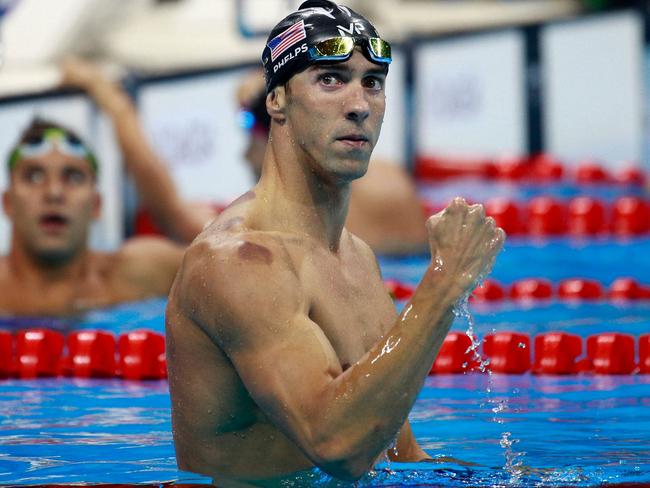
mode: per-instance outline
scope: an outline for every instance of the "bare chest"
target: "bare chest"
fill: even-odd
[[[328,338],[339,358],[344,369],[355,363],[382,338],[395,322],[396,312],[393,302],[388,295],[376,270],[358,264],[344,263],[332,261],[323,266],[314,267],[310,271],[310,305],[309,314],[311,319],[318,324]]]
[[[0,313],[35,316],[44,315],[68,315],[90,309],[103,307],[126,301],[144,298],[138,291],[128,283],[120,283],[109,275],[98,274],[89,276],[83,279],[69,279],[43,284],[36,284],[27,282],[7,276],[0,277]]]

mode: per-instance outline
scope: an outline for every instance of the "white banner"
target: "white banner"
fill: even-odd
[[[521,32],[505,31],[420,44],[415,53],[416,80],[415,85],[415,101],[417,126],[416,143],[416,152],[421,155],[448,155],[492,157],[524,154],[527,149],[527,118],[526,113],[524,41]]]
[[[543,78],[545,142],[547,149],[568,164],[576,164],[585,159],[594,159],[607,168],[613,169],[623,161],[627,164],[641,161],[643,149],[644,106],[643,83],[643,20],[636,13],[629,12],[579,20],[545,27],[541,39],[544,80]]]

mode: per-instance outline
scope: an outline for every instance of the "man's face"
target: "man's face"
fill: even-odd
[[[5,211],[12,222],[15,244],[26,248],[29,253],[44,261],[54,263],[68,260],[85,248],[90,224],[99,214],[99,196],[95,186],[95,176],[87,160],[60,153],[56,148],[42,156],[20,159],[11,173],[10,186],[3,196]]]
[[[345,62],[332,64],[316,64],[291,78],[287,87],[286,119],[295,143],[315,171],[334,182],[348,182],[365,174],[370,156],[379,136],[385,109],[385,69],[367,60],[360,50],[356,49],[350,59]]]

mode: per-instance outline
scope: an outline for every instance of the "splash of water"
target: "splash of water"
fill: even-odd
[[[516,485],[520,481],[522,473],[522,460],[520,459],[526,453],[522,452],[516,452],[512,446],[520,441],[517,439],[511,439],[511,432],[503,432],[500,441],[500,445],[504,450],[505,463],[504,468],[510,475],[509,484]]]
[[[486,389],[486,396],[487,402],[493,414],[492,421],[501,424],[505,423],[502,413],[510,409],[507,398],[494,398],[492,394],[493,384],[492,370],[488,367],[490,363],[489,358],[484,358],[480,352],[481,339],[479,339],[475,332],[475,324],[474,319],[469,309],[469,294],[462,298],[454,309],[455,316],[464,320],[467,324],[466,334],[470,339],[471,343],[466,352],[471,354],[473,362],[477,364],[477,369],[482,373],[487,373],[488,377]],[[504,454],[505,460],[504,469],[510,476],[510,480],[509,484],[516,485],[520,478],[522,462],[521,458],[526,452],[516,452],[512,447],[520,440],[511,438],[512,434],[509,432],[503,432],[499,444],[504,450]],[[467,367],[467,362],[462,366]],[[526,346],[522,344],[518,347]]]
[[[489,359],[483,358],[480,353],[480,349],[481,341],[475,333],[475,325],[473,317],[469,309],[469,295],[466,295],[461,299],[453,310],[456,317],[465,320],[467,327],[466,334],[470,339],[471,343],[465,353],[471,353],[473,359],[478,365],[478,369],[483,373],[487,372],[489,376],[488,384],[491,385],[491,377],[492,373],[488,366],[489,366]],[[468,365],[466,362],[464,366]]]

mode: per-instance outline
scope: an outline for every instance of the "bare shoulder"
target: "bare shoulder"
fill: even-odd
[[[174,297],[180,307],[199,323],[210,324],[217,317],[231,319],[220,322],[238,321],[234,317],[250,316],[253,310],[262,310],[270,296],[281,295],[283,301],[295,299],[300,287],[293,256],[289,250],[286,237],[278,233],[241,229],[223,229],[218,220],[198,237],[187,250],[175,287]]]
[[[135,260],[153,258],[162,254],[172,253],[175,254],[181,254],[185,251],[183,247],[164,237],[152,236],[136,237],[127,240],[117,253],[117,257],[126,260]]]
[[[123,278],[143,289],[144,293],[159,295],[166,295],[183,258],[184,248],[167,239],[159,237],[138,237],[127,240],[123,246],[115,253],[111,255],[106,255],[105,261],[110,263],[111,271],[117,278]]]

